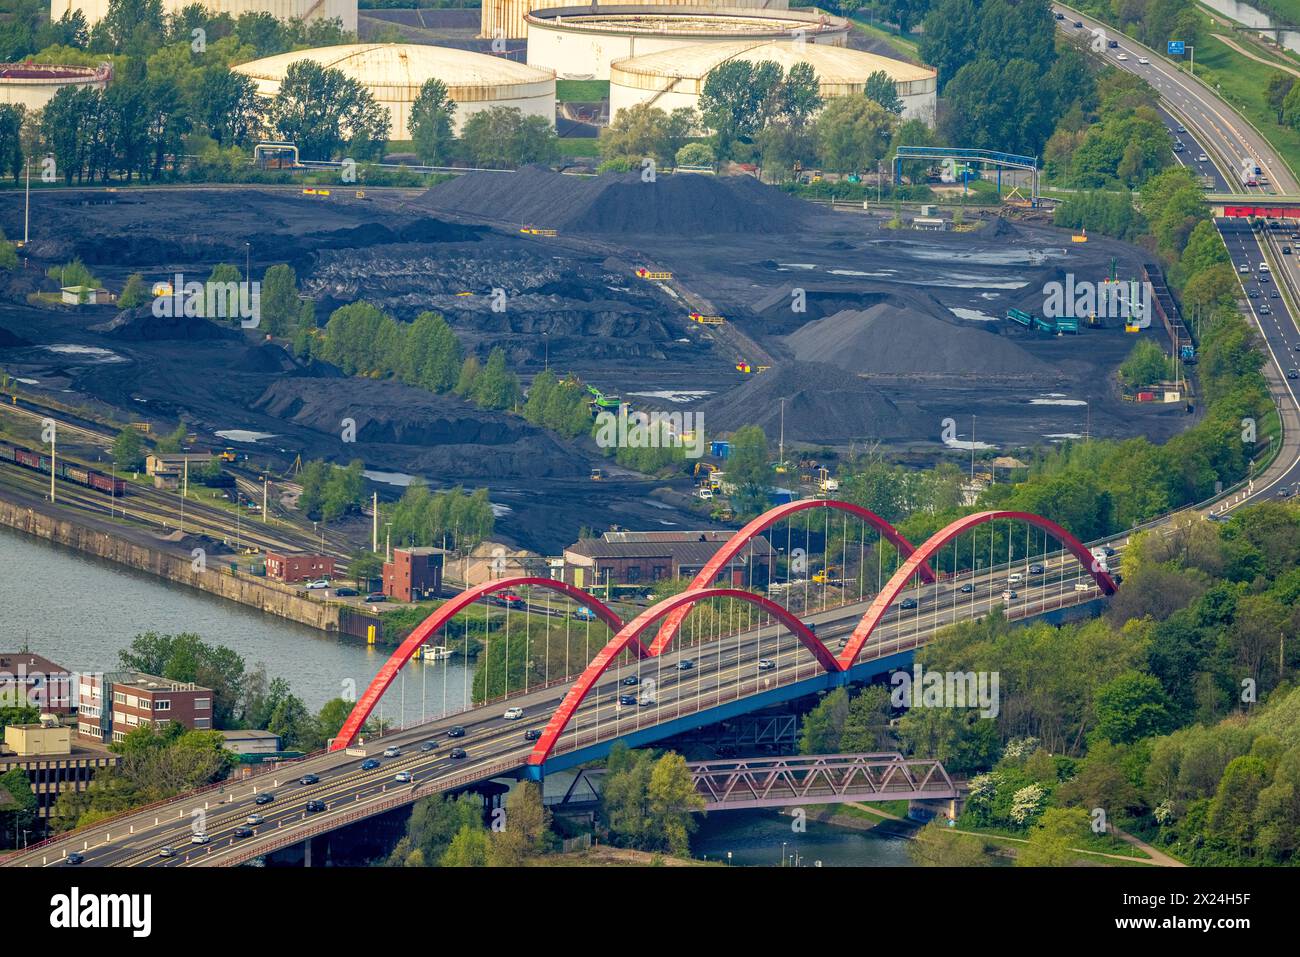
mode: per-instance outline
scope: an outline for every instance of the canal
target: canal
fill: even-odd
[[[770,810],[716,812],[705,817],[691,841],[692,856],[737,866],[781,867],[783,853],[788,866],[794,866],[796,859],[800,867],[872,866],[877,867],[911,866],[905,839],[871,831],[859,831],[808,820],[802,833],[794,832],[792,818]]]
[[[15,651],[25,648],[75,672],[102,672],[118,668],[118,653],[140,632],[197,633],[207,644],[224,644],[243,656],[249,669],[264,662],[269,678],[283,677],[313,713],[331,698],[358,696],[390,652],[368,647],[363,641],[331,635],[86,555],[0,527],[0,650]],[[442,662],[411,662],[383,700],[384,720],[397,720],[401,710],[407,723],[461,708],[472,676],[457,658]]]

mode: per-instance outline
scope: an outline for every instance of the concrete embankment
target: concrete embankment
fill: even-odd
[[[342,620],[349,617],[341,607],[305,598],[298,589],[274,581],[230,571],[229,563],[216,556],[202,563],[129,538],[120,531],[94,523],[79,524],[37,505],[0,501],[0,524],[24,533],[179,584],[204,591],[283,618],[328,632],[353,632],[356,623]]]

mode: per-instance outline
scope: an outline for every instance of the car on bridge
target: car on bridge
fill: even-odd
[[[410,783],[412,780],[412,774],[408,771],[400,771],[395,774],[394,781],[400,783]]]
[[[676,666],[677,670],[681,671],[690,670],[695,667],[695,662],[690,659],[681,659]]]
[[[1149,59],[1143,56],[1139,56],[1138,61],[1139,65],[1149,65]]]
[[[319,783],[319,778],[315,773],[310,773],[302,776],[299,780],[299,784],[304,786]]]
[[[1208,162],[1208,156],[1204,153],[1199,153],[1197,158],[1197,162],[1204,163]]]
[[[1074,588],[1075,592],[1086,592],[1091,590],[1093,586],[1091,582],[1085,582],[1081,581],[1075,583]]]
[[[448,755],[449,759],[458,760],[463,759],[467,757],[467,752],[462,748],[452,748]]]
[[[176,856],[176,852],[174,848],[169,846],[165,846],[158,849],[158,856],[162,858],[171,858]]]
[[[205,845],[210,843],[211,838],[206,832],[200,832],[192,835],[191,840],[191,844],[198,845]]]
[[[1018,598],[1018,594],[1015,590],[1007,589],[1002,592],[1002,599],[1008,601]]]
[[[774,660],[767,658],[760,658],[758,662],[758,671],[767,671],[775,669],[777,666]]]
[[[275,794],[272,792],[263,792],[255,797],[255,804],[260,805],[269,804],[275,800]]]
[[[397,746],[390,746],[383,751],[383,757],[393,758],[401,755],[401,749]]]
[[[1126,53],[1121,52],[1117,56],[1117,60],[1123,61],[1127,61],[1128,57]]]
[[[965,583],[960,587],[959,591],[964,594],[972,594],[975,590],[975,585],[971,583]]]
[[[307,802],[305,806],[306,813],[319,813],[325,811],[327,808],[326,803],[320,800],[314,799]]]
[[[419,750],[422,752],[431,752],[435,750],[436,746],[435,742],[431,741],[426,741],[420,746]]]
[[[503,719],[508,720],[518,720],[524,718],[524,710],[520,707],[512,707],[503,712]]]
[[[637,698],[635,694],[625,693],[618,696],[618,704],[621,706],[633,706],[636,704]]]
[[[67,865],[79,865],[83,863],[85,859],[81,853],[75,852],[71,852],[66,856],[65,861]]]
[[[1287,378],[1292,380],[1300,378],[1300,371],[1294,368],[1288,370],[1287,374]]]
[[[914,609],[918,608],[918,601],[914,598],[906,598],[901,601],[898,607],[901,609]]]
[[[465,736],[465,729],[461,726],[453,726],[446,732],[448,737],[455,738],[459,738]]]
[[[243,839],[254,836],[255,832],[252,828],[245,826],[239,826],[233,832],[233,836],[237,839]]]
[[[1031,575],[1039,575],[1043,574],[1045,570],[1042,564],[1035,563],[1030,565],[1028,570]]]
[[[1020,573],[1010,573],[1007,580],[1011,584],[1020,584],[1023,580],[1023,575]]]
[[[638,685],[640,680],[637,675],[629,675],[622,680],[622,684],[625,686],[634,686]]]
[[[596,620],[597,616],[595,612],[586,606],[579,606],[573,613],[573,618],[584,621],[592,621]]]
[[[361,763],[360,770],[366,771],[375,769],[380,767],[381,763],[379,760],[371,758],[372,759],[367,759]]]
[[[525,731],[524,734],[524,739],[527,741],[534,741],[540,739],[543,730],[539,728],[533,728]]]
[[[519,607],[525,604],[521,596],[511,592],[505,592],[498,596],[500,603],[509,607]]]
[[[248,815],[245,819],[245,824],[252,826],[258,826],[264,823],[264,819],[262,815],[255,813]]]

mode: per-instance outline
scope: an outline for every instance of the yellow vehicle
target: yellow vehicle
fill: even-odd
[[[228,462],[235,462],[237,459],[237,455],[233,449],[227,448],[219,454],[218,458],[223,461]]]
[[[1079,232],[1072,234],[1071,241],[1075,243],[1085,243],[1088,241],[1086,232],[1086,228],[1081,228]]]
[[[557,230],[553,229],[543,229],[532,227],[521,227],[520,231],[522,234],[549,237],[553,237],[557,235]]]
[[[644,267],[640,267],[635,270],[635,275],[640,278],[648,280],[664,281],[672,279],[672,273],[663,271],[652,271]]]
[[[827,566],[827,567],[815,573],[812,577],[812,581],[819,584],[827,584],[837,579],[837,570],[836,566]]]
[[[1125,320],[1125,333],[1137,333],[1141,331],[1141,326],[1137,324],[1137,320],[1130,318]]]
[[[698,312],[692,312],[687,316],[691,321],[706,325],[720,325],[725,323],[725,317],[709,315],[704,315]]]
[[[601,469],[597,468],[592,468],[590,474],[590,479],[594,481],[599,481],[603,479],[603,473]]]

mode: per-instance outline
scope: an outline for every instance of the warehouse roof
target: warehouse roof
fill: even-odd
[[[607,532],[600,538],[581,539],[568,547],[566,551],[594,559],[621,559],[662,557],[671,556],[676,563],[690,566],[707,562],[735,532],[696,531],[692,532]],[[769,546],[765,539],[759,537],[747,543],[733,561],[742,562],[753,553],[768,554]]]

